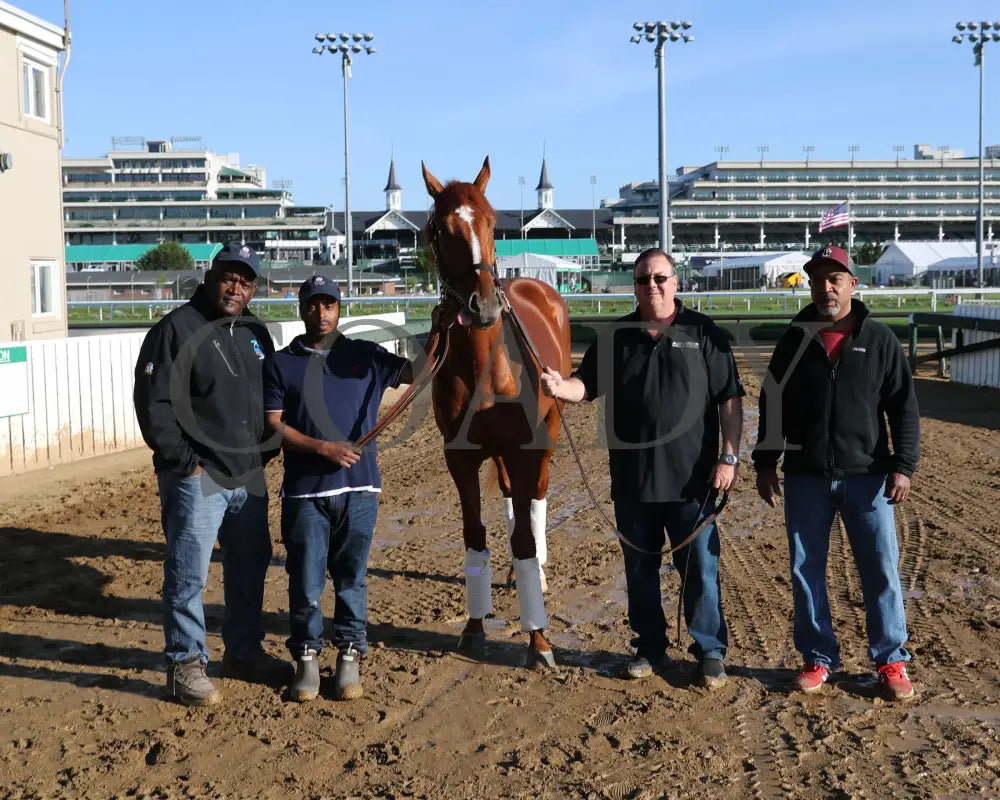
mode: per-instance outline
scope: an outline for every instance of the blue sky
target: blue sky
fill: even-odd
[[[629,44],[633,20],[690,18],[695,42],[667,47],[668,167],[713,161],[717,144],[729,146],[728,159],[756,159],[758,145],[768,145],[771,159],[799,159],[805,144],[815,145],[814,159],[846,159],[848,145],[859,144],[858,158],[893,158],[892,145],[943,144],[975,154],[978,134],[978,75],[970,46],[950,42],[958,19],[1000,18],[1000,5],[991,0],[845,0],[841,2],[688,0],[678,4],[552,0],[529,2],[351,2],[228,0],[173,0],[166,5],[126,0],[69,0],[74,47],[66,81],[67,157],[106,154],[112,135],[172,136],[200,134],[209,150],[240,153],[242,162],[265,165],[269,179],[291,178],[297,203],[343,206],[343,95],[339,57],[310,53],[318,31],[372,31],[378,53],[357,58],[349,89],[352,208],[381,209],[390,153],[395,154],[405,209],[426,206],[420,159],[440,178],[472,179],[487,153],[493,167],[488,196],[496,207],[519,208],[518,176],[525,176],[524,206],[533,209],[543,146],[548,156],[557,207],[591,207],[590,175],[596,175],[598,203],[628,181],[655,179],[657,167],[656,74],[651,43]],[[1000,41],[986,47],[986,143],[1000,142],[1000,46]],[[61,26],[62,0],[12,0],[17,6]]]

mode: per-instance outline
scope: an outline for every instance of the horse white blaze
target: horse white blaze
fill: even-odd
[[[462,205],[457,208],[454,213],[469,226],[469,230],[473,264],[478,264],[482,263],[481,256],[481,247],[473,226],[474,214],[473,208],[467,205]]]

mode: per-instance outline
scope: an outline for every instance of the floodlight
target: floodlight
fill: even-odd
[[[362,34],[358,33],[354,33],[351,38],[356,42],[360,42],[363,38]]]
[[[376,47],[372,46],[367,46],[365,49],[367,54],[374,54],[378,51],[376,51]]]
[[[350,38],[350,34],[345,32],[341,32],[343,33],[340,33],[340,38],[342,42],[347,42]]]
[[[671,29],[676,30],[680,28],[681,26],[681,22],[677,21],[671,21],[670,24]]]
[[[319,47],[314,47],[311,51],[315,54],[321,54],[323,53],[325,48],[321,46]]]
[[[966,24],[963,22],[959,22],[956,24],[956,28],[961,31],[964,31],[966,28]]]
[[[315,37],[317,41],[322,42],[326,39],[326,35],[321,33],[316,33]]]
[[[964,38],[960,35],[956,35],[952,37],[952,41],[956,43],[962,43],[963,39]]]
[[[363,37],[365,41],[371,41],[374,39],[374,35],[372,33],[366,32]]]
[[[335,42],[336,41],[338,37],[336,33],[328,33],[326,36],[327,40],[331,42]]]
[[[690,21],[684,21],[681,23],[681,27],[686,30],[691,28],[692,26],[692,22]]]
[[[633,28],[638,31],[643,31],[644,27],[643,23],[639,22],[634,22],[633,24]]]
[[[643,38],[638,35],[634,35],[630,37],[630,41],[634,43],[640,43],[642,39]]]
[[[355,45],[351,45],[351,48],[352,52],[356,53],[360,53],[362,50],[362,46],[357,44],[353,44]]]
[[[682,37],[684,42],[686,43],[694,41],[695,37],[692,35],[685,35]]]
[[[675,32],[674,32],[669,35],[669,39],[672,41],[678,41],[681,37],[681,35]]]
[[[974,34],[970,34],[969,36],[968,34],[968,40],[972,42],[976,42],[978,41],[980,37],[978,35]]]
[[[646,33],[650,33],[654,31],[656,27],[656,24],[652,22],[646,22],[644,26]]]
[[[968,29],[973,31],[977,30],[978,26],[979,25],[975,22],[969,22],[968,24],[967,22]]]
[[[657,37],[650,33],[651,34],[647,34],[645,38],[649,42],[655,42]]]

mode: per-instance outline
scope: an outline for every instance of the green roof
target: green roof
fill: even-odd
[[[495,241],[496,254],[498,257],[515,256],[526,252],[530,253],[560,257],[575,256],[598,256],[596,240],[592,238],[575,239],[571,238],[560,238],[558,239],[501,239]]]
[[[135,262],[148,251],[158,246],[153,244],[129,245],[74,245],[66,246],[65,261],[70,263]],[[222,248],[221,244],[185,244],[181,245],[187,249],[195,261],[210,261]]]
[[[252,176],[244,172],[224,165],[220,170],[219,175],[227,177],[252,177]]]

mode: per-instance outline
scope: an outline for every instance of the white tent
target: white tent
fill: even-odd
[[[498,272],[501,278],[520,277],[528,277],[538,279],[558,288],[559,284],[559,273],[570,273],[579,275],[581,271],[580,265],[569,260],[551,256],[525,252],[514,256],[506,256],[498,257],[496,263]]]
[[[934,265],[946,259],[976,256],[976,244],[971,241],[948,241],[946,242],[895,242],[889,245],[874,266],[873,277],[876,284],[883,285],[888,283],[891,276],[900,281],[910,281],[921,275]]]
[[[703,270],[706,277],[720,277],[720,284],[724,285],[731,270],[740,270],[742,275],[754,274],[758,281],[761,277],[766,278],[769,286],[776,285],[783,276],[795,273],[804,274],[802,268],[812,255],[799,251],[785,252],[763,253],[722,259],[708,263]],[[806,278],[803,285],[809,284]]]

